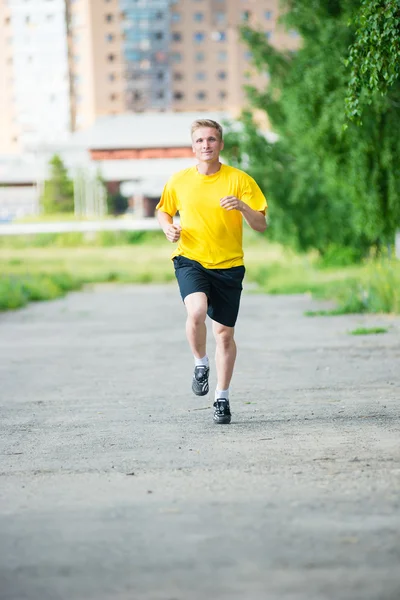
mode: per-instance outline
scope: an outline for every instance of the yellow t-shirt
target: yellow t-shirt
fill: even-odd
[[[253,210],[265,212],[267,205],[266,199],[254,179],[241,170],[222,164],[220,170],[212,175],[201,175],[195,166],[176,173],[168,180],[156,209],[166,213],[172,217],[179,211],[182,230],[178,245],[171,257],[181,255],[198,262],[206,268],[228,268],[243,265],[243,249],[242,245],[243,225],[243,218],[240,211],[223,209],[220,205],[220,198],[227,196],[235,196],[250,206]]]

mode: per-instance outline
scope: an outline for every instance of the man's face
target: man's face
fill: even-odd
[[[192,139],[192,147],[196,157],[199,161],[204,162],[211,163],[219,160],[219,155],[224,146],[223,141],[220,140],[219,133],[215,128],[207,127],[200,127],[193,132]]]

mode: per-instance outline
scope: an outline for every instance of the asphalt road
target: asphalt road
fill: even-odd
[[[305,296],[279,297],[244,294],[237,331],[239,351],[231,395],[232,425],[218,426],[212,422],[212,397],[196,398],[190,392],[192,361],[184,335],[184,310],[175,285],[162,287],[100,287],[0,316],[0,599],[8,600],[400,600],[400,317],[386,316],[305,317],[304,311],[318,306]],[[348,335],[356,326],[388,326],[387,334],[364,336]]]

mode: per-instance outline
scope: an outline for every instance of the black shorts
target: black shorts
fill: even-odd
[[[173,258],[175,272],[181,295],[183,301],[187,295],[196,292],[201,292],[205,293],[208,299],[208,307],[207,314],[213,320],[223,325],[230,327],[234,327],[238,314],[242,289],[242,283],[245,273],[245,267],[243,266],[221,269],[207,269],[197,262],[182,256],[178,256]]]

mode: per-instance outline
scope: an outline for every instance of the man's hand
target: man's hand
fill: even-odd
[[[227,196],[220,199],[220,203],[221,207],[227,210],[237,210],[242,211],[244,204],[241,200],[234,196]]]
[[[165,235],[168,241],[172,243],[174,243],[178,241],[180,237],[182,229],[183,228],[179,225],[173,224],[169,224],[164,230]]]
[[[228,210],[236,210],[240,211],[243,217],[249,226],[256,231],[262,232],[266,230],[267,226],[266,219],[264,211],[258,211],[254,210],[247,204],[241,200],[234,196],[227,196],[220,199],[220,204],[223,209]]]

